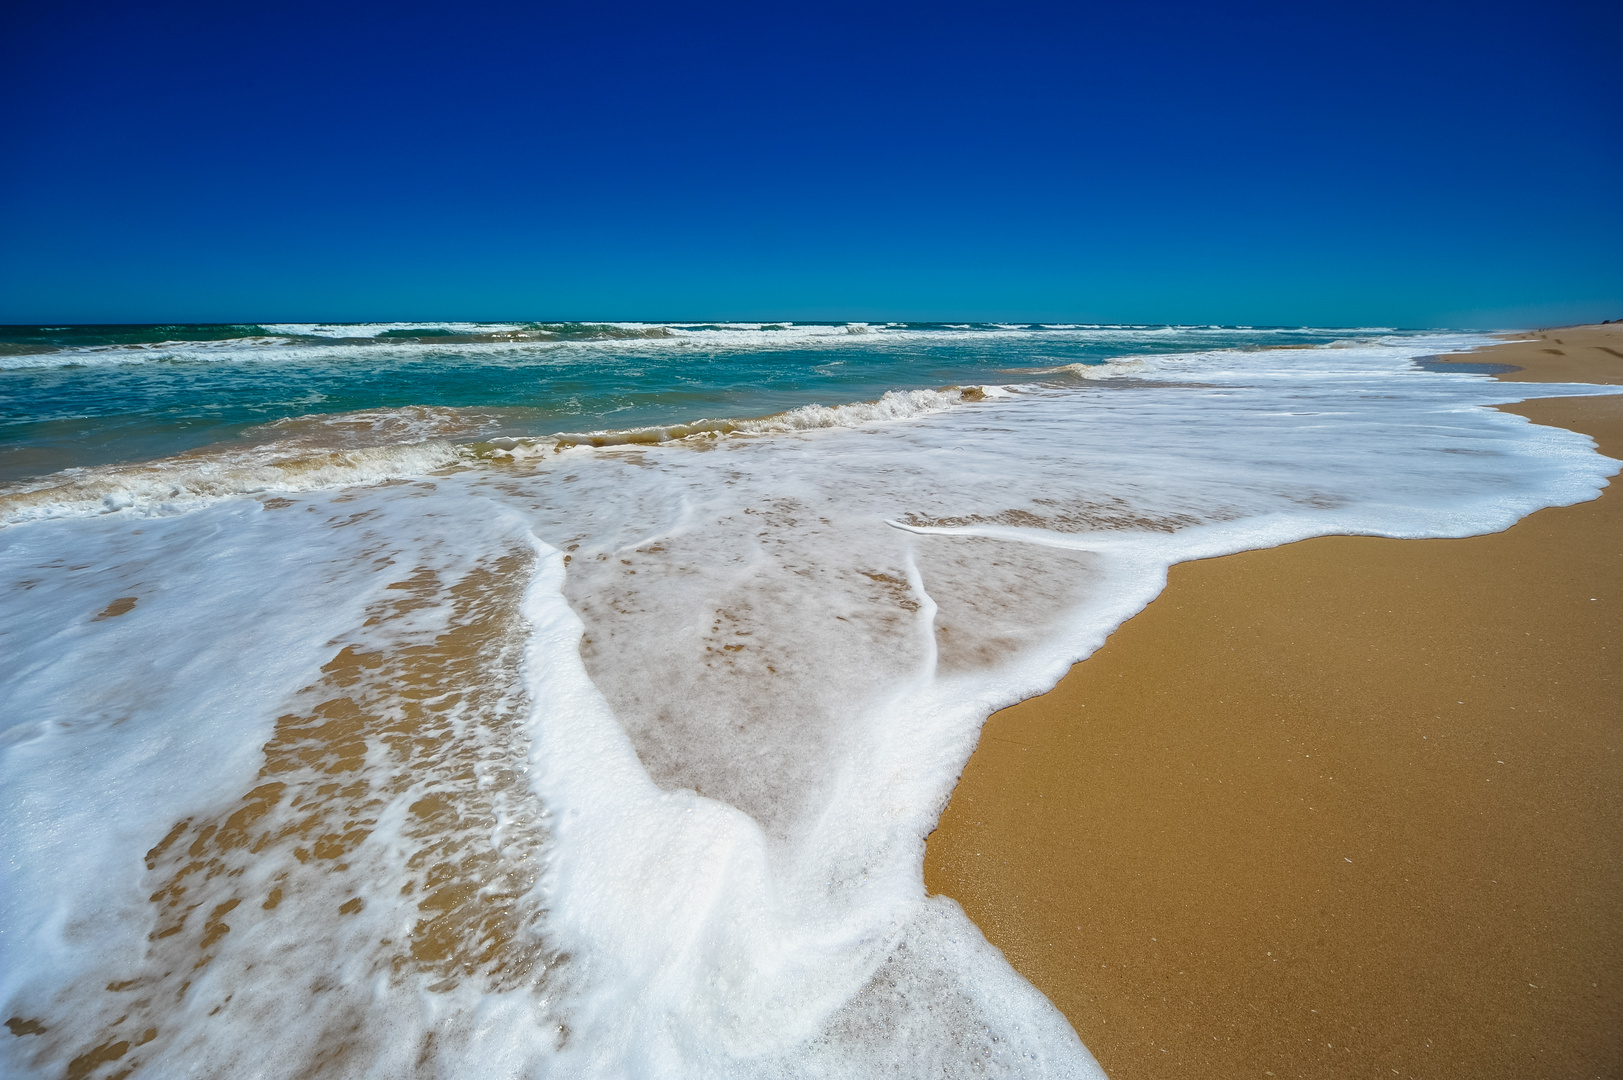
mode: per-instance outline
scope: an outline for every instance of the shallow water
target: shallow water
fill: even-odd
[[[391,443],[443,433],[528,436],[768,414],[814,403],[830,405],[877,398],[887,391],[1006,380],[1002,365],[1048,366],[1183,349],[1330,343],[1350,333],[1309,329],[954,327],[931,324],[744,324],[714,325],[372,324],[169,327],[0,327],[0,483],[73,467],[164,457],[226,440],[253,443],[282,437],[288,425],[308,427],[341,415],[387,417],[392,427],[372,441]],[[367,436],[351,422],[352,442]]]
[[[1048,686],[1161,589],[1170,563],[1333,532],[1449,537],[1500,529],[1535,509],[1592,498],[1616,468],[1583,437],[1484,408],[1492,402],[1605,389],[1500,384],[1473,374],[1421,370],[1411,360],[1479,344],[1474,336],[1163,328],[811,327],[265,328],[195,343],[16,339],[6,396],[15,415],[81,402],[87,430],[110,432],[69,471],[21,473],[0,495],[0,579],[7,587],[0,764],[8,854],[0,932],[5,1068],[16,1076],[565,1076],[1086,1075],[1096,1067],[1062,1016],[1010,969],[951,901],[923,895],[922,846],[988,713]],[[129,413],[162,438],[124,438]],[[315,414],[292,387],[341,405]],[[26,421],[7,428],[14,446],[33,446]]]

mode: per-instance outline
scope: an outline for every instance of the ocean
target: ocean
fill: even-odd
[[[1508,382],[1426,361],[1490,342],[1484,334],[1363,329],[978,324],[432,324],[0,328],[0,834],[6,837],[0,913],[0,1065],[13,1077],[737,1077],[1102,1075],[1068,1021],[1008,965],[952,900],[924,894],[922,849],[990,712],[1044,690],[1158,594],[1173,563],[1336,533],[1448,538],[1501,530],[1536,509],[1593,499],[1619,467],[1586,437],[1491,409],[1491,404],[1615,388]]]

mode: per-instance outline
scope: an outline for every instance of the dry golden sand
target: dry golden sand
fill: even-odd
[[[1623,1069],[1623,499],[1613,491],[1590,503],[1538,512],[1503,533],[1461,540],[1407,541],[1337,536],[1173,567],[1166,592],[1051,691],[993,716],[926,851],[927,888],[956,898],[1006,957],[1065,1013],[1114,1080],[1172,1077],[1620,1077]],[[1513,379],[1623,383],[1623,325],[1545,331],[1470,359],[1517,364]],[[1623,396],[1536,401],[1508,411],[1590,434],[1607,455],[1623,458]]]

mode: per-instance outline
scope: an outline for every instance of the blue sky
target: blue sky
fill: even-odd
[[[62,3],[10,4],[0,19],[0,119],[8,152],[0,177],[0,323],[419,319],[1008,319],[1498,327],[1623,317],[1623,4],[1500,4],[588,4]]]

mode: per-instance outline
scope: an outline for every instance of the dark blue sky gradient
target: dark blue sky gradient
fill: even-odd
[[[1012,319],[1493,327],[1623,317],[1623,4],[1419,4],[586,4],[10,3],[0,21],[0,117],[8,161],[0,176],[0,322],[532,319]]]

